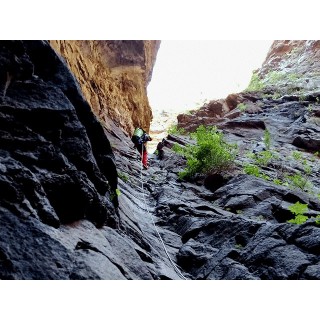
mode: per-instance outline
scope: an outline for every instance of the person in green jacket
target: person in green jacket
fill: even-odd
[[[134,132],[131,139],[138,151],[142,157],[142,162],[144,169],[148,169],[148,162],[147,164],[148,159],[148,155],[146,147],[146,143],[149,141],[152,141],[152,139],[146,132],[146,131],[139,127],[137,127]]]

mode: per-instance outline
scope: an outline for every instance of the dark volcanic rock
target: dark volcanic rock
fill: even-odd
[[[17,194],[18,205],[13,196],[0,199],[5,207],[19,205],[19,202],[31,204],[24,209],[32,215],[34,207],[39,208],[44,222],[58,226],[57,215],[62,223],[71,222],[86,217],[99,225],[114,215],[114,209],[109,200],[109,193],[115,189],[116,181],[112,181],[109,171],[116,170],[105,161],[113,155],[107,138],[103,138],[103,130],[81,95],[72,76],[66,67],[47,43],[35,41],[23,42],[26,55],[33,61],[34,71],[38,78],[25,81],[15,81],[8,87],[7,94],[0,110],[1,135],[0,144],[3,156],[2,164],[5,168],[4,176],[13,192]],[[108,187],[108,178],[113,188]]]
[[[192,114],[187,125],[190,129],[205,120],[206,124],[217,125],[227,140],[238,144],[239,150],[236,163],[230,172],[207,176],[197,175],[188,181],[179,179],[177,174],[186,165],[186,159],[169,150],[175,142],[184,145],[194,142],[188,138],[170,134],[166,140],[163,160],[158,160],[155,155],[149,155],[150,168],[142,171],[140,157],[127,134],[110,119],[107,128],[102,127],[83,98],[73,77],[66,66],[46,42],[38,41],[0,42],[0,62],[3,69],[1,84],[5,94],[0,107],[0,257],[0,279],[292,279],[320,279],[320,229],[315,219],[320,212],[319,191],[319,158],[306,151],[317,148],[318,133],[316,125],[318,95],[311,94],[303,100],[294,95],[276,98],[257,93],[245,93],[230,95],[226,100],[210,103],[203,109]],[[259,166],[259,177],[243,174],[243,165],[254,163],[253,156],[269,149],[275,154],[270,161]],[[289,206],[299,201],[308,205],[307,222],[297,225],[286,222],[294,217]],[[299,188],[287,184],[277,185],[273,182],[296,174],[307,178],[309,183]],[[245,112],[237,109],[238,103],[246,103],[249,107]],[[270,133],[271,139],[269,147],[264,138],[266,128]],[[300,162],[291,155],[293,151],[301,158]],[[313,191],[308,190],[310,183]]]
[[[8,83],[6,71],[3,75],[1,84],[6,93],[0,107],[0,185],[1,189],[0,208],[0,279],[181,279],[172,266],[145,210],[145,204],[141,197],[139,163],[132,165],[137,156],[126,144],[131,140],[117,127],[109,133],[100,124],[83,98],[74,78],[64,63],[46,41],[20,41],[16,42],[0,42],[0,60],[3,70],[13,70],[9,65],[19,58],[19,70],[32,70],[22,76],[20,71]],[[128,157],[128,165],[136,175],[133,187],[125,188],[121,179],[119,187],[115,159],[107,134],[117,141],[121,135],[121,149],[116,148],[118,144],[113,141],[116,150]],[[167,250],[173,259],[182,241],[169,230],[160,230],[163,238],[170,241],[173,247]],[[119,204],[117,187],[121,189],[122,195]],[[120,168],[127,164],[124,159]],[[17,46],[20,51],[12,50]]]
[[[209,175],[206,179],[190,179],[189,183],[182,182],[180,186],[174,185],[179,191],[168,190],[160,192],[158,216],[166,221],[163,225],[170,224],[170,229],[180,234],[183,243],[178,254],[178,261],[181,267],[188,272],[196,279],[319,279],[319,226],[313,220],[320,213],[319,159],[309,152],[320,151],[317,114],[319,99],[317,92],[306,96],[288,95],[275,99],[271,90],[270,92],[245,93],[230,95],[226,100],[234,109],[224,114],[217,120],[216,116],[209,117],[202,123],[205,106],[187,117],[180,116],[178,126],[193,130],[201,124],[214,125],[223,132],[227,141],[238,144],[239,152],[233,172],[214,177]],[[300,225],[288,223],[294,216],[289,207],[298,202],[307,204],[307,222]],[[243,167],[255,164],[258,170],[257,176],[244,174]],[[258,165],[257,157],[267,150],[271,155],[271,159]],[[165,160],[165,168],[173,172],[179,172],[169,160]],[[236,106],[243,102],[248,107],[243,111],[237,110]],[[270,134],[269,146],[265,139],[266,129]],[[176,194],[175,205],[169,205]],[[211,193],[203,189],[202,181]],[[186,163],[180,158],[180,166]],[[179,138],[174,139],[179,144]],[[175,160],[176,167],[179,161]],[[298,185],[299,178],[302,183]],[[275,184],[280,181],[282,185]],[[166,208],[165,203],[170,203]]]
[[[60,228],[61,224],[71,223],[86,218],[99,227],[106,223],[114,228],[117,222],[116,207],[116,197],[110,201],[117,187],[117,174],[114,163],[114,158],[110,144],[100,124],[83,98],[73,77],[66,66],[53,50],[48,43],[41,41],[0,41],[0,55],[1,69],[13,75],[9,84],[6,77],[2,77],[2,88],[7,90],[0,108],[0,176],[1,196],[0,200],[1,238],[1,262],[3,266],[0,278],[15,279],[66,279],[74,277],[78,273],[73,270],[76,259],[73,251],[66,248],[60,243],[53,228]],[[85,278],[90,278],[91,269],[87,266],[88,272],[81,275]],[[97,273],[96,277],[104,278]]]
[[[311,151],[319,151],[320,149],[320,130],[317,128],[305,128],[305,130],[299,130],[299,135],[295,136],[292,142],[292,144],[299,148]]]

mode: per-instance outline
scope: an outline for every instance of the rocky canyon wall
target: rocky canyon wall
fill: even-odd
[[[0,279],[199,279],[320,279],[320,170],[320,134],[318,122],[320,117],[320,93],[306,94],[306,89],[287,91],[279,65],[284,65],[286,56],[271,50],[265,63],[255,76],[256,90],[229,95],[226,99],[208,102],[202,109],[180,116],[179,125],[190,132],[201,124],[216,125],[227,141],[237,144],[238,150],[236,161],[230,171],[208,174],[199,173],[187,180],[179,179],[178,174],[185,168],[186,159],[170,150],[175,142],[182,146],[193,142],[185,135],[169,135],[165,141],[163,159],[159,160],[155,154],[149,154],[150,168],[142,171],[140,156],[134,149],[128,133],[136,123],[138,113],[150,111],[144,91],[152,72],[146,66],[153,63],[157,42],[127,41],[64,41],[51,43],[70,61],[69,65],[78,78],[77,82],[65,63],[46,41],[0,41],[0,191]],[[302,224],[289,222],[298,217],[291,208],[299,202],[307,207]],[[317,65],[317,61],[309,60],[310,65],[297,81],[297,87]],[[104,130],[90,108],[107,123]],[[285,70],[296,70],[300,57]],[[91,106],[83,97],[78,81]],[[269,133],[269,143],[265,140],[266,128]],[[297,78],[298,71],[294,71],[291,80]],[[143,120],[149,125],[151,114]],[[144,104],[146,109],[134,110]]]
[[[288,100],[307,100],[308,96],[313,100],[312,95],[317,95],[320,91],[320,40],[279,40],[274,41],[268,52],[265,60],[260,68],[254,71],[251,81],[244,92],[230,94],[227,98],[211,101],[202,106],[199,110],[194,110],[186,114],[178,115],[178,127],[191,131],[195,130],[200,124],[209,125],[218,124],[228,119],[232,119],[240,116],[243,110],[236,107],[242,103],[245,105],[247,114],[252,114],[261,112],[262,102],[256,103],[260,98],[269,99],[279,99],[285,96]]]
[[[320,40],[277,40],[279,41],[274,41],[261,68],[256,73],[260,81],[261,81],[262,89],[271,89],[280,94],[282,93],[293,94],[306,94],[319,91],[320,81]]]
[[[160,45],[160,41],[107,40],[103,41],[75,41],[53,40],[49,42],[55,50],[64,57],[67,63],[80,84],[83,94],[94,112],[109,128],[110,126],[110,119],[117,125],[124,129],[126,133],[131,134],[135,126],[141,125],[148,132],[152,118],[152,112],[148,101],[146,88],[151,79],[152,71],[156,59],[156,55]]]

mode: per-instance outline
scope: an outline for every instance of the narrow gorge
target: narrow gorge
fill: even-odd
[[[247,90],[207,103],[200,108],[178,116],[177,131],[166,137],[163,160],[158,160],[154,154],[149,154],[150,168],[142,171],[140,158],[130,139],[135,126],[141,126],[148,131],[153,117],[147,94],[147,86],[151,79],[160,41],[111,41],[0,41],[1,100],[0,111],[0,279],[64,279],[145,280],[178,279],[199,280],[238,279],[320,279],[320,127],[320,41],[274,41],[261,68],[255,71]],[[176,144],[183,146],[194,143],[186,133],[196,130],[201,125],[216,126],[228,142],[238,145],[234,167],[222,173],[199,174],[187,179],[179,179],[178,174],[186,165],[186,159],[171,149]],[[293,208],[298,203],[305,205],[303,223],[291,223],[296,217]]]

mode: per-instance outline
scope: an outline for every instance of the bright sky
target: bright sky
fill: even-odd
[[[192,109],[199,100],[224,98],[230,93],[239,92],[246,88],[251,78],[252,71],[260,67],[266,56],[272,42],[267,40],[206,40],[182,40],[180,41],[172,40],[161,42],[153,72],[152,79],[148,87],[148,95],[150,104],[153,110],[161,109],[168,110],[183,110]]]

